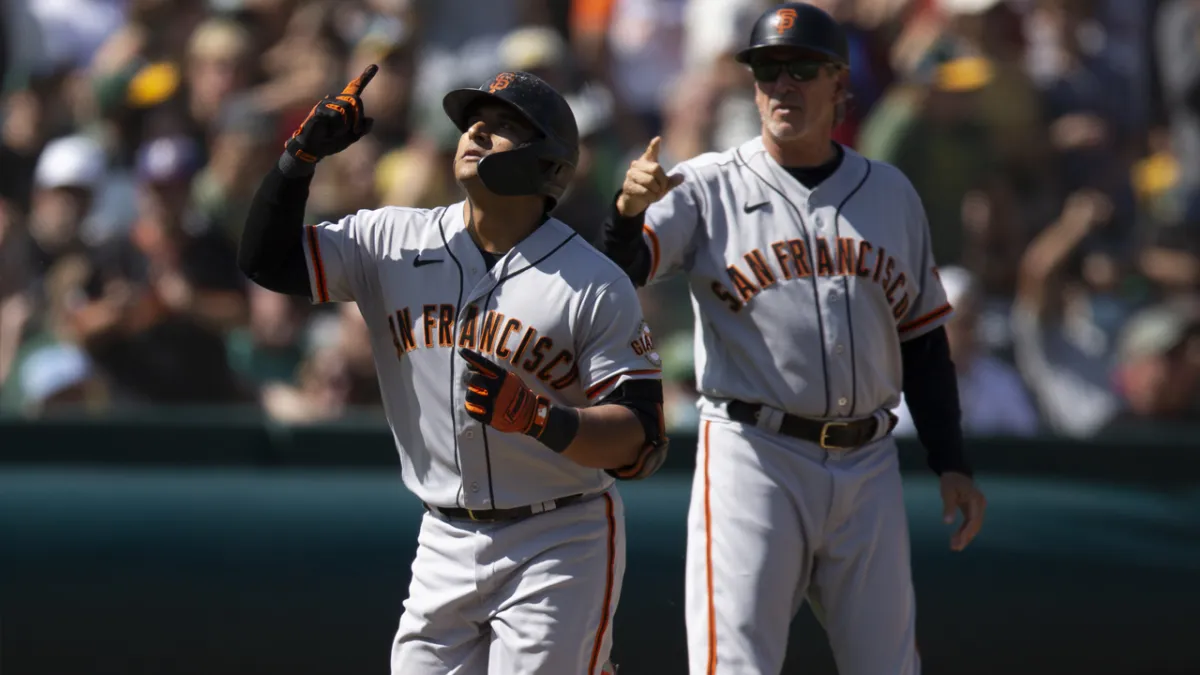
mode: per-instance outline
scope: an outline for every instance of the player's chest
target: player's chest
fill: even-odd
[[[572,335],[569,307],[573,306],[571,288],[537,269],[514,275],[500,263],[489,269],[481,256],[477,261],[462,254],[451,256],[444,250],[421,253],[421,260],[441,260],[409,267],[399,266],[381,276],[384,319],[399,359],[445,361],[458,349],[470,349],[514,370],[527,372],[549,384],[557,383],[559,389],[577,380],[576,349]]]
[[[876,267],[906,270],[913,262],[914,251],[904,232],[904,223],[888,218],[887,212],[876,209],[840,209],[835,206],[815,206],[778,200],[761,205],[752,212],[753,217],[732,219],[708,228],[704,255],[697,262],[718,273],[735,271],[764,282],[800,279],[810,276],[829,277],[853,275],[861,277],[873,276]]]
[[[737,215],[708,229],[702,253],[698,252],[693,269],[721,296],[727,296],[743,304],[753,302],[773,292],[791,293],[824,288],[831,281],[838,281],[833,287],[845,288],[844,280],[852,282],[851,287],[868,294],[874,291],[886,298],[896,284],[912,284],[916,264],[913,247],[906,236],[904,223],[885,209],[869,204],[854,207],[847,205],[811,203],[774,195],[764,197],[759,203],[741,206]]]

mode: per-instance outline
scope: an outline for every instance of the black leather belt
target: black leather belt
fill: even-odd
[[[784,413],[779,428],[779,433],[815,443],[824,449],[833,450],[845,450],[861,446],[873,440],[878,432],[879,420],[875,417],[847,422],[810,419]],[[735,400],[728,403],[726,410],[730,419],[746,425],[757,425],[762,405]],[[898,418],[888,410],[888,433],[894,428]]]
[[[587,495],[580,493],[533,505],[503,509],[477,510],[456,507],[446,508],[432,506],[424,503],[426,509],[450,519],[467,520],[478,522],[497,522],[513,520],[557,509],[580,501]],[[553,506],[543,506],[549,503]]]

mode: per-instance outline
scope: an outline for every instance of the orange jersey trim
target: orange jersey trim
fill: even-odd
[[[319,237],[315,226],[307,226],[306,231],[309,247],[315,285],[315,289],[317,294],[316,300],[321,303],[325,303],[329,302],[329,297],[324,268],[320,252]]]
[[[649,236],[650,242],[650,247],[651,255],[650,268],[647,280],[648,281],[654,278],[660,261],[660,247],[659,240],[655,232],[647,225],[643,225],[643,231]]]
[[[660,373],[661,371],[657,369],[644,369],[642,370],[635,370],[625,371],[615,374],[596,384],[587,390],[587,397],[591,399],[595,398],[615,382],[622,376],[631,376]]]
[[[611,603],[615,580],[616,546],[616,525],[613,498],[606,492],[603,496],[606,503],[606,513],[608,525],[608,542],[606,583],[601,618],[594,639],[592,652],[587,673],[591,675],[597,668],[605,633],[608,627],[611,610]]]
[[[897,330],[901,333],[908,332],[917,329],[930,323],[950,313],[954,308],[948,303],[920,317],[899,326]]]
[[[703,473],[704,481],[704,503],[705,525],[707,592],[708,626],[709,637],[708,644],[708,658],[707,671],[708,675],[715,675],[717,663],[717,644],[712,541],[711,490],[709,466],[710,452],[709,438],[711,422],[706,419],[703,433],[704,455]]]

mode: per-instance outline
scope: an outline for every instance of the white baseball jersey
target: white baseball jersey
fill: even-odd
[[[383,403],[400,455],[403,481],[427,505],[482,510],[530,505],[577,493],[596,493],[609,487],[614,480],[604,471],[582,467],[525,435],[498,432],[469,417],[464,410],[466,364],[457,353],[461,347],[472,349],[516,373],[536,392],[559,404],[583,408],[601,399],[626,379],[660,378],[660,364],[634,288],[628,276],[562,222],[551,218],[488,269],[463,220],[464,202],[433,209],[386,207],[307,227],[304,239],[314,302],[356,301],[369,328]]]
[[[682,173],[686,180],[646,211],[644,235],[652,255],[648,284],[677,272],[687,273],[696,320],[696,367],[699,392],[708,397],[761,403],[797,415],[816,418],[859,418],[898,405],[902,382],[900,343],[936,328],[953,313],[937,275],[924,208],[909,180],[893,166],[868,159],[848,148],[837,172],[810,191],[766,153],[760,136],[730,151],[705,154],[677,165],[670,173]]]

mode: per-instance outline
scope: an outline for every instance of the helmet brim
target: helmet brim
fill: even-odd
[[[469,115],[476,107],[490,101],[503,104],[511,110],[516,112],[534,128],[544,135],[545,131],[538,122],[518,106],[502,97],[480,89],[466,88],[449,91],[443,98],[443,109],[454,125],[462,132],[467,131]]]
[[[770,49],[778,49],[785,48],[817,60],[826,61],[844,66],[848,66],[845,60],[835,52],[815,47],[798,45],[781,40],[776,43],[766,43],[743,49],[735,55],[735,60],[740,63],[748,65],[750,64],[754,54]]]

